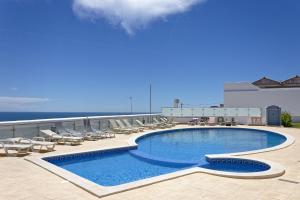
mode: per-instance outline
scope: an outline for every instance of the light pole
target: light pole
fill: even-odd
[[[133,109],[132,98],[133,100],[132,96],[129,97],[130,101],[130,110],[131,116],[133,113]]]
[[[133,107],[132,98],[133,100],[132,96],[129,97],[130,103],[130,110],[131,116],[133,113]],[[132,125],[133,123],[133,117],[130,117],[131,121],[130,119]]]
[[[152,111],[152,91],[151,82],[150,84],[150,123],[152,123],[152,115],[151,117]]]

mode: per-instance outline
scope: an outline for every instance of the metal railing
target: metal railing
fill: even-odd
[[[195,108],[179,108],[165,107],[163,108],[162,109],[162,115],[170,117],[261,117],[262,115],[262,110],[259,108],[228,108],[224,107],[220,108],[199,108],[193,107]]]
[[[128,119],[131,124],[135,125],[135,120],[138,119],[145,122],[149,123],[153,117],[157,117],[162,114],[138,114],[136,115],[124,115],[102,116],[79,117],[71,118],[62,118],[46,119],[32,120],[12,121],[0,122],[0,139],[15,137],[34,138],[32,137],[40,136],[40,130],[47,129],[51,129],[55,127],[55,123],[62,122],[64,127],[75,130],[80,131],[84,131],[84,125],[83,120],[89,119],[92,126],[99,130],[110,128],[109,119]]]

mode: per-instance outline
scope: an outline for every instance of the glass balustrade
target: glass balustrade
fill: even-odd
[[[262,112],[260,108],[163,108],[162,111],[162,115],[170,117],[260,117],[262,116]]]
[[[80,132],[85,130],[84,124],[84,120],[89,119],[92,127],[98,130],[108,129],[110,126],[109,120],[112,119],[116,120],[117,119],[127,119],[132,125],[136,125],[136,118],[143,122],[149,123],[151,121],[151,117],[159,117],[161,114],[152,114],[151,116],[148,114],[141,114],[143,115],[138,115],[116,116],[109,116],[109,118],[104,116],[94,117],[71,118],[57,119],[33,120],[24,121],[20,122],[0,122],[0,139],[16,137],[32,138],[38,136],[42,136],[39,130],[45,130],[47,129],[54,130],[56,123],[61,123],[65,129],[72,129]]]

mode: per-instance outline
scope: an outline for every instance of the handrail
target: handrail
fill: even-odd
[[[189,108],[181,108],[163,107],[162,109],[162,113],[164,116],[177,117],[261,117],[262,115],[262,109],[260,108],[239,108],[225,107],[221,107],[213,108],[215,107],[207,108],[199,108],[195,107]]]
[[[155,114],[143,114],[125,115],[118,115],[100,116],[93,116],[81,117],[63,118],[56,118],[46,119],[28,120],[10,121],[8,121],[0,122],[0,126],[20,125],[38,124],[49,123],[65,121],[77,121],[87,119],[104,119],[123,118],[128,118],[153,116],[161,115],[161,113],[157,113]]]

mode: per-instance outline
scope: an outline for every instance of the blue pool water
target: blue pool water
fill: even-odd
[[[264,163],[258,161],[248,160],[236,158],[227,158],[225,159],[214,159],[209,162],[209,163],[201,165],[202,168],[210,169],[215,170],[230,172],[241,173],[258,172],[265,171],[271,168],[270,167],[270,166]]]
[[[286,139],[284,136],[270,132],[246,129],[214,128],[208,129],[187,129],[167,131],[156,133],[141,137],[137,141],[138,145],[137,149],[132,149],[112,150],[105,152],[84,153],[66,156],[44,158],[49,162],[89,180],[104,186],[113,186],[177,171],[188,168],[197,166],[216,170],[240,172],[251,172],[268,170],[268,166],[255,163],[239,162],[216,162],[208,163],[205,158],[205,155],[210,154],[228,153],[255,150],[272,147],[283,143]]]
[[[186,130],[188,129],[166,131],[162,134],[158,133],[142,137],[137,140],[138,146],[138,150],[155,157],[169,159],[184,161],[201,162],[205,162],[205,155],[210,154],[217,154],[239,152],[262,149],[272,147],[283,143],[286,139],[284,136],[270,132],[247,129],[217,128],[211,128],[207,129],[196,129]]]
[[[182,165],[178,165],[175,163],[169,163],[167,164],[163,163],[159,164],[154,162],[148,162],[133,155],[127,150],[122,150],[124,151],[108,152],[103,154],[89,155],[83,155],[82,157],[62,159],[49,159],[48,161],[54,164],[72,172],[76,174],[89,180],[104,186],[112,186],[130,182],[159,175],[177,171],[178,170],[189,167],[189,165],[184,166]]]

